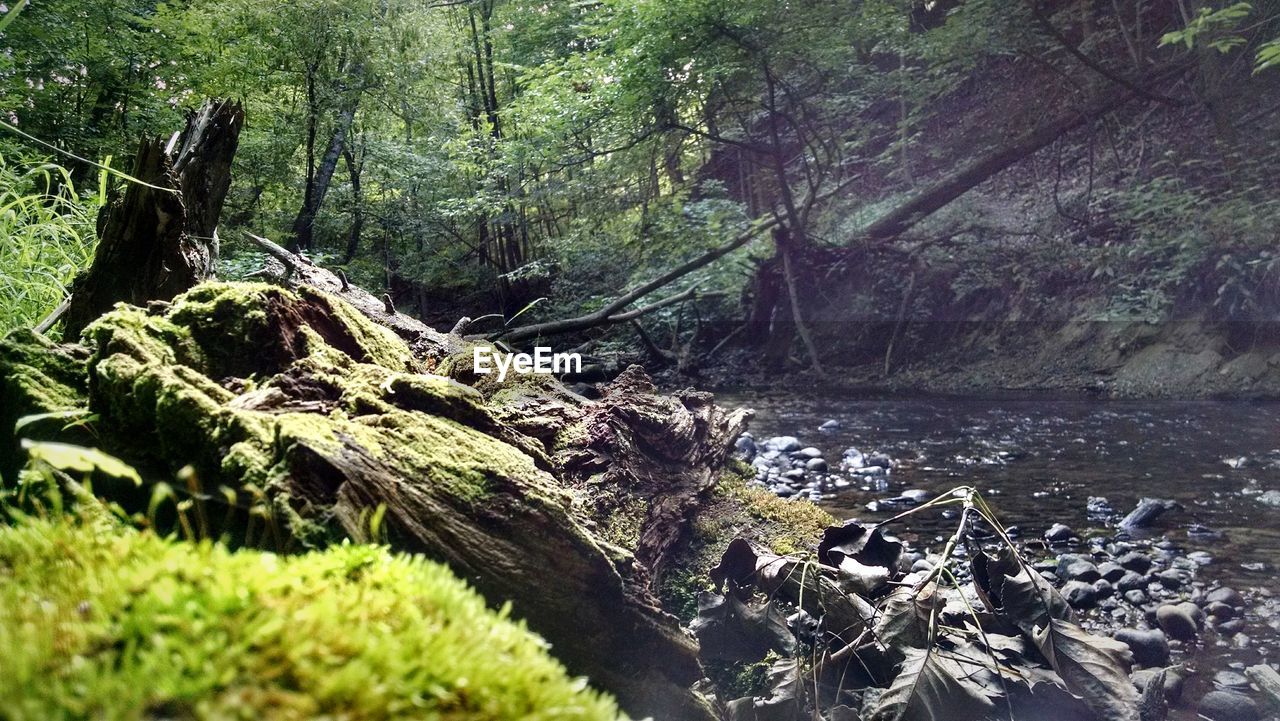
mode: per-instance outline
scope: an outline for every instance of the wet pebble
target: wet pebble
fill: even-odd
[[[1044,537],[1047,542],[1054,545],[1065,544],[1071,541],[1076,535],[1074,531],[1069,527],[1060,523],[1055,523],[1045,532]]]
[[[802,447],[798,439],[792,436],[776,436],[766,440],[764,444],[765,448],[783,453],[789,453],[795,451],[800,450]]]
[[[1079,609],[1089,609],[1097,605],[1098,595],[1094,587],[1090,584],[1079,581],[1068,581],[1061,590],[1062,595],[1072,607]]]
[[[1219,587],[1208,592],[1204,599],[1207,604],[1218,603],[1222,603],[1236,609],[1240,609],[1244,607],[1245,603],[1243,596],[1233,589],[1228,587]]]
[[[834,432],[839,430],[842,428],[842,424],[838,420],[832,419],[828,419],[821,424],[818,428],[819,431],[828,432]]]
[[[1116,563],[1128,570],[1136,573],[1143,574],[1150,570],[1153,564],[1150,558],[1138,552],[1129,552],[1116,559]]]
[[[1124,628],[1115,633],[1114,638],[1128,645],[1136,661],[1143,666],[1150,667],[1160,667],[1168,663],[1170,655],[1168,642],[1165,633],[1157,629],[1148,629]]]
[[[1216,690],[1206,694],[1200,702],[1198,709],[1200,715],[1212,721],[1258,721],[1261,717],[1261,712],[1257,704],[1248,696],[1237,692]]]
[[[1156,620],[1161,629],[1170,637],[1182,641],[1192,641],[1196,639],[1199,630],[1195,619],[1187,609],[1175,604],[1165,604],[1156,609]]]
[[[1125,573],[1119,580],[1115,582],[1118,588],[1123,592],[1145,589],[1148,583],[1145,577],[1131,571]]]
[[[1208,601],[1204,609],[1208,615],[1219,621],[1228,621],[1235,617],[1236,613],[1236,609],[1230,605],[1220,601]]]
[[[1226,690],[1247,690],[1250,684],[1249,680],[1242,674],[1234,671],[1226,670],[1222,670],[1215,674],[1213,680],[1214,686],[1219,689]]]
[[[1069,579],[1088,583],[1092,583],[1102,578],[1096,566],[1092,563],[1088,561],[1077,561],[1067,566],[1065,575]]]
[[[1112,583],[1118,583],[1126,574],[1126,569],[1116,563],[1107,561],[1097,566],[1097,570],[1102,578]]]

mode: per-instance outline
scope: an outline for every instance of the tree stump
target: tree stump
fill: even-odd
[[[68,339],[120,301],[144,306],[150,300],[169,300],[211,276],[218,253],[216,226],[231,180],[231,165],[245,117],[241,105],[230,101],[212,100],[187,117],[186,127],[168,140],[153,138],[141,143],[131,174],[146,185],[130,181],[114,191],[98,218],[99,243],[92,266],[76,280],[64,321]]]

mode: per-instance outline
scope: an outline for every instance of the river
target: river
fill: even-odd
[[[719,394],[720,403],[756,409],[750,432],[758,439],[781,435],[797,436],[804,445],[818,447],[835,471],[845,448],[885,453],[896,462],[885,483],[870,483],[856,477],[848,488],[825,492],[819,502],[837,517],[882,520],[902,509],[868,510],[876,504],[912,489],[941,493],[962,484],[978,487],[1005,523],[1018,525],[1024,538],[1037,537],[1054,523],[1066,523],[1083,538],[1115,534],[1114,521],[1090,517],[1085,508],[1090,495],[1105,497],[1122,516],[1145,495],[1176,500],[1183,508],[1163,515],[1152,531],[1187,553],[1204,552],[1196,580],[1207,585],[1224,584],[1246,593],[1252,603],[1243,634],[1228,639],[1207,631],[1204,648],[1187,659],[1200,673],[1191,688],[1202,694],[1213,674],[1260,662],[1280,650],[1280,440],[1280,403],[1213,401],[1112,401],[1023,398],[1019,399],[851,397],[815,392],[807,395],[737,392]],[[920,546],[932,546],[954,523],[933,512],[914,519],[898,534]],[[837,420],[839,429],[819,431],[821,423]],[[1172,718],[1195,718],[1181,709]]]

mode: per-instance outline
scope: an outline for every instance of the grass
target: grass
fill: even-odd
[[[345,545],[289,558],[255,551],[232,551],[213,543],[188,544],[109,524],[27,518],[0,530],[0,715],[7,721],[75,719],[398,719],[618,719],[615,703],[570,676],[548,655],[545,643],[501,612],[488,611],[480,597],[441,565],[367,545]]]
[[[95,240],[95,217],[106,195],[106,175],[102,174],[95,196],[80,198],[68,170],[51,163],[10,163],[0,156],[0,336],[14,328],[35,326],[66,297],[68,286],[75,275],[92,262]]]

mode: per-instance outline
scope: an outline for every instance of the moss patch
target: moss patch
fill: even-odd
[[[543,642],[501,613],[487,611],[481,598],[441,565],[367,546],[347,545],[294,557],[171,542],[147,533],[32,520],[0,530],[0,646],[6,671],[0,675],[0,705],[10,721],[98,718],[289,719],[613,719],[619,717],[614,703],[571,678],[546,654]]]
[[[23,329],[12,332],[0,341],[0,477],[11,478],[22,464],[17,438],[11,437],[15,423],[24,416],[43,414],[55,414],[85,409],[87,404],[86,369],[87,352],[74,346],[59,346],[32,331]],[[66,418],[50,418],[45,421],[27,426],[23,432],[27,437],[50,439],[56,438],[67,423]]]
[[[710,589],[709,570],[718,563],[725,549],[734,538],[742,537],[785,555],[804,555],[814,552],[824,530],[837,522],[825,511],[809,501],[783,499],[750,484],[751,468],[739,462],[732,461],[713,490],[714,496],[694,521],[692,537],[674,565],[677,570],[666,575],[660,584],[659,595],[665,607],[686,622],[696,616],[698,592]]]

